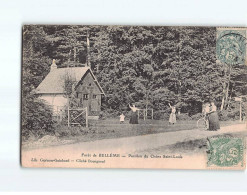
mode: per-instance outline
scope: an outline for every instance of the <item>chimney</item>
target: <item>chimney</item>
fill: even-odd
[[[57,69],[57,66],[55,62],[55,60],[54,58],[51,66],[50,71],[54,71],[52,70]]]

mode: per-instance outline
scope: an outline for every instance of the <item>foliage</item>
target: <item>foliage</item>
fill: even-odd
[[[58,137],[62,137],[75,136],[79,136],[87,134],[89,131],[89,129],[85,127],[74,126],[70,127],[69,127],[65,125],[57,125],[55,128],[55,135]]]
[[[42,27],[28,26],[23,29],[23,55],[22,78],[22,112],[21,116],[22,124],[22,138],[27,139],[31,137],[41,137],[47,134],[53,134],[53,127],[54,123],[52,119],[52,112],[51,108],[42,101],[37,98],[34,94],[34,90],[45,77],[48,74],[50,66],[50,59],[45,55],[47,43],[45,34]]]
[[[22,106],[22,117],[21,115],[22,121],[22,135],[24,139],[28,139],[30,136],[41,137],[44,135],[49,134],[53,134],[53,127],[54,123],[52,120],[52,112],[50,107],[40,100],[34,97],[25,97],[27,98],[23,99]]]
[[[187,120],[192,120],[192,119],[189,115],[188,113],[182,113],[179,115],[175,115],[177,116],[177,120],[184,120],[189,121]]]
[[[220,111],[219,114],[219,116],[220,120],[224,121],[231,120],[239,120],[240,118],[240,110],[239,112],[240,107],[239,102],[233,102],[230,104],[229,105],[228,109]],[[245,116],[246,111],[244,106],[242,103],[242,118],[245,117]]]
[[[23,27],[23,98],[27,97],[45,77],[50,70],[52,59],[56,59],[58,68],[76,66],[82,66],[90,61],[91,67],[106,95],[102,98],[102,111],[101,118],[112,117],[119,116],[120,112],[124,112],[127,116],[129,111],[128,103],[133,104],[140,108],[154,108],[154,118],[168,118],[170,110],[168,104],[168,102],[180,109],[181,113],[188,113],[189,117],[201,112],[202,107],[202,103],[211,99],[216,100],[217,107],[225,110],[229,110],[233,102],[233,97],[246,94],[247,70],[246,66],[242,65],[235,65],[231,67],[216,61],[216,28],[198,27],[181,27],[127,26],[89,26],[47,25],[31,25]],[[67,93],[71,95],[70,86]],[[181,114],[180,118],[184,118]]]

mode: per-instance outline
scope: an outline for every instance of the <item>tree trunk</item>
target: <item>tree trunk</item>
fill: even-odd
[[[90,60],[90,44],[89,35],[89,31],[87,31],[87,66],[91,67]]]
[[[223,94],[221,106],[221,111],[224,109],[225,105],[225,103],[227,103],[229,95],[229,90],[231,75],[232,69],[230,65],[229,68],[229,73],[227,83],[224,84],[223,89]]]
[[[223,83],[223,90],[222,95],[223,93],[222,97],[221,106],[220,110],[222,111],[224,108],[225,100],[225,96],[226,92],[225,94],[226,90],[226,83]]]
[[[76,47],[74,47],[74,55],[73,53],[74,62],[76,62]]]
[[[229,73],[227,85],[225,102],[227,104],[228,103],[229,91],[230,84],[231,74],[231,69],[232,71],[231,66],[229,66]]]
[[[223,94],[221,105],[220,111],[221,110],[222,111],[224,107],[225,99],[225,94]]]
[[[226,108],[228,111],[231,101],[232,97],[231,94],[227,103],[227,108]]]
[[[227,86],[225,96],[225,103],[227,103],[229,95],[229,83],[228,81]]]
[[[146,111],[146,115],[147,115],[148,103],[148,93],[146,89],[146,107],[145,105],[146,109],[145,107]]]
[[[70,62],[71,50],[69,50],[68,61],[69,62]]]
[[[97,73],[101,72],[99,70],[99,62],[96,67],[97,69]]]
[[[98,63],[97,62],[96,69],[97,75],[100,71],[100,64]],[[99,53],[98,49],[97,52]]]
[[[230,105],[232,100],[233,86],[232,86],[230,91],[232,91],[228,94],[230,94],[229,97],[229,99],[227,103],[227,109],[228,109]]]

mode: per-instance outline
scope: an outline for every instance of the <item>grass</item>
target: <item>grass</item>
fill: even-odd
[[[89,129],[86,133],[80,136],[70,136],[69,139],[72,139],[78,142],[81,141],[85,142],[88,141],[92,141],[104,139],[108,139],[125,137],[129,137],[143,135],[144,135],[167,132],[172,131],[176,131],[194,129],[196,128],[196,123],[195,121],[185,122],[187,123],[179,122],[174,125],[169,125],[168,122],[159,120],[145,120],[147,121],[141,120],[140,119],[139,124],[133,124],[135,125],[129,124],[127,120],[124,124],[119,124],[119,121],[116,119],[109,119],[107,120],[103,120],[95,121],[88,124],[90,124]]]
[[[89,121],[89,128],[82,128],[76,127],[68,128],[67,126],[63,126],[62,129],[58,129],[55,131],[65,131],[71,134],[64,136],[60,136],[57,142],[50,141],[48,137],[47,143],[42,143],[42,146],[36,144],[40,140],[29,140],[23,143],[24,148],[33,148],[48,147],[52,145],[58,145],[71,144],[81,142],[86,142],[105,139],[112,139],[116,138],[129,137],[169,132],[197,129],[196,120],[184,121],[179,121],[174,125],[169,125],[168,121],[160,120],[139,120],[139,124],[131,125],[126,120],[124,124],[119,124],[119,119],[106,119],[108,120]],[[185,149],[188,148],[188,151],[194,150],[193,147],[200,148],[200,145],[205,145],[205,140],[196,140],[192,143],[179,143],[175,146],[170,146],[173,148],[178,148],[179,152],[181,148]],[[235,124],[240,123],[237,121],[225,121],[221,122],[221,126],[226,126]],[[158,148],[157,151],[162,151],[167,148]]]
[[[139,120],[139,124],[134,125],[130,124],[126,120],[123,124],[119,124],[119,120],[115,119],[106,119],[108,120],[89,121],[89,130],[83,131],[83,135],[70,136],[63,139],[68,139],[73,140],[77,142],[96,141],[94,140],[108,139],[125,137],[129,137],[136,136],[152,134],[185,130],[190,130],[197,129],[196,120],[186,121],[177,121],[177,123],[173,125],[169,125],[168,121],[160,120],[151,120],[149,119],[145,121],[143,120]],[[238,122],[234,121],[225,121],[227,122],[222,122],[221,126],[225,126],[235,124]]]

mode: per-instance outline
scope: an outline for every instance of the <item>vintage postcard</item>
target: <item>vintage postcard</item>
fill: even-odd
[[[159,169],[206,169],[241,170],[246,168],[246,142],[247,130],[246,126],[247,98],[247,28],[225,27],[200,27],[138,26],[94,26],[72,25],[23,25],[22,54],[21,135],[21,166],[26,167],[104,168],[136,168]]]

